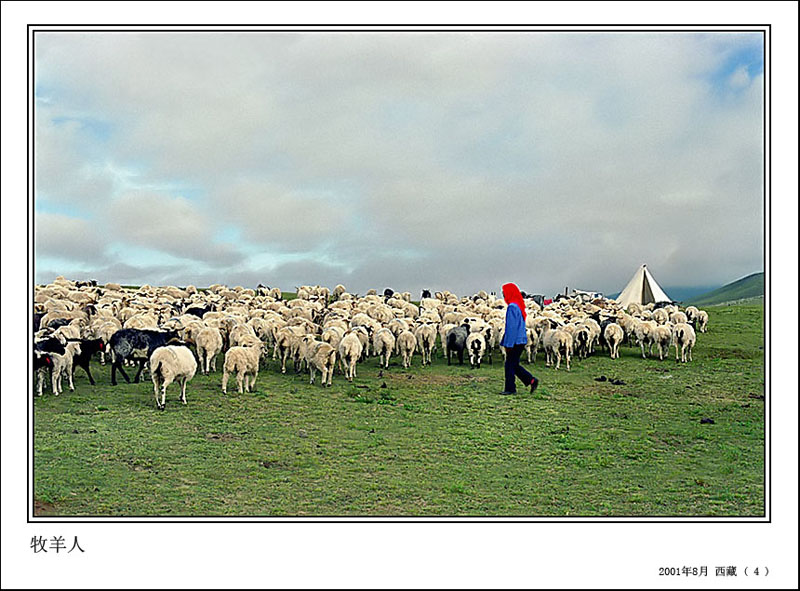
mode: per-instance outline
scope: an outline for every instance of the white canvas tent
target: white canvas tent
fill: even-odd
[[[643,304],[663,302],[670,302],[672,301],[661,288],[645,265],[643,264],[636,272],[632,278],[617,298],[616,301],[624,308],[633,303]]]

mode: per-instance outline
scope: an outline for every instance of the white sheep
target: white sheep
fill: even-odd
[[[272,323],[264,318],[262,317],[253,317],[246,323],[252,327],[257,337],[266,343],[272,336]]]
[[[216,371],[216,359],[218,354],[222,351],[223,345],[222,335],[218,329],[213,327],[205,327],[198,332],[195,337],[195,343],[201,366],[201,373],[207,375],[211,370]]]
[[[627,308],[628,312],[631,316],[635,316],[641,314],[643,310],[643,308],[641,304],[635,303],[630,303]]]
[[[48,312],[41,318],[40,325],[43,328],[48,326],[51,321],[58,319],[64,319],[69,321],[78,320],[88,324],[89,316],[87,313],[82,310],[53,310]]]
[[[316,341],[312,335],[306,335],[302,340],[302,346],[303,356],[309,368],[310,376],[310,384],[314,384],[315,372],[318,368],[322,375],[321,381],[322,386],[331,386],[332,376],[335,368],[336,356],[336,349],[328,343]]]
[[[381,323],[388,323],[395,317],[393,312],[390,307],[383,304],[377,304],[370,307],[367,311],[368,316],[374,320]]]
[[[343,372],[351,383],[356,376],[356,363],[361,358],[363,351],[363,346],[358,334],[361,333],[366,336],[365,332],[358,329],[352,329],[343,336],[339,344],[338,350],[340,362],[340,366],[344,363]]]
[[[630,315],[624,312],[620,312],[616,318],[616,323],[623,329],[625,336],[628,340],[629,344],[632,344],[632,340],[635,335],[636,326],[638,325],[638,321]]]
[[[356,313],[350,321],[349,325],[351,329],[360,326],[364,328],[368,337],[372,335],[381,328],[381,324],[364,313]],[[364,356],[370,356],[370,339],[368,338],[365,344],[362,340],[364,347]]]
[[[654,335],[655,344],[656,344],[660,360],[663,360],[665,356],[669,356],[669,349],[672,338],[672,327],[668,324],[663,324],[656,327]]]
[[[394,318],[386,324],[386,328],[390,329],[395,339],[395,347],[394,352],[395,354],[399,353],[399,344],[398,340],[399,336],[402,332],[410,330],[410,326],[408,322],[401,318]]]
[[[198,334],[204,329],[208,327],[202,320],[196,319],[192,320],[188,320],[183,324],[183,328],[178,332],[185,343],[197,345],[196,339]]]
[[[550,366],[554,357],[556,362],[555,369],[559,370],[563,350],[566,363],[567,370],[570,371],[570,359],[572,355],[573,340],[569,332],[560,327],[555,321],[550,321],[544,328],[541,341],[546,354],[546,366]]]
[[[101,318],[92,323],[92,338],[98,338],[102,340],[104,344],[104,347],[100,355],[100,361],[101,365],[106,365],[105,352],[111,337],[114,333],[122,327],[120,322],[115,319],[107,319]]]
[[[380,328],[373,336],[373,355],[380,356],[380,367],[388,368],[390,358],[395,346],[395,338],[391,331],[387,328]]]
[[[686,314],[683,312],[678,311],[670,315],[670,321],[674,324],[679,324],[688,323],[689,320]]]
[[[329,328],[334,327],[342,329],[342,334],[350,328],[348,321],[349,321],[349,313],[345,311],[331,311],[329,317],[324,322],[322,326],[323,332]]]
[[[74,342],[70,342],[65,345],[66,352],[64,356],[54,355],[54,378],[57,374],[58,393],[62,393],[61,379],[66,376],[69,386],[70,392],[75,390],[73,379],[73,360],[76,355],[80,355],[81,351],[80,343]]]
[[[60,340],[65,343],[69,340],[74,339],[81,339],[81,331],[79,327],[73,324],[69,324],[60,327],[53,331],[52,335]]]
[[[655,341],[655,330],[657,325],[654,321],[651,320],[647,321],[641,321],[636,325],[635,334],[641,348],[643,358],[646,358],[645,349],[647,346],[647,352],[652,356],[652,348]]]
[[[357,326],[351,329],[351,330],[356,336],[359,340],[362,346],[362,353],[359,361],[363,361],[367,359],[370,343],[370,332],[368,328],[363,326]]]
[[[610,351],[610,355],[612,359],[619,358],[619,347],[624,337],[624,330],[617,324],[612,322],[607,325],[604,330],[603,336],[609,347]]]
[[[598,342],[601,330],[598,322],[591,318],[586,318],[581,321],[581,324],[589,329],[590,333],[589,349],[589,353],[593,353],[595,344]]]
[[[52,332],[52,337],[57,338],[64,346],[65,350],[65,354],[49,353],[52,361],[51,380],[52,390],[54,395],[58,395],[63,392],[62,380],[65,376],[68,381],[70,391],[74,391],[73,374],[73,358],[81,353],[80,342],[68,342],[68,339],[80,339],[80,331],[74,326],[66,325]],[[39,390],[41,396],[41,380]]]
[[[439,336],[443,351],[443,357],[448,358],[447,338],[446,337],[448,332],[457,326],[456,324],[447,323],[443,323],[439,328]]]
[[[66,343],[64,346],[65,350],[65,354],[60,354],[49,352],[45,354],[50,357],[52,365],[49,366],[50,370],[51,386],[53,394],[57,396],[63,392],[62,379],[66,376],[69,383],[70,390],[74,392],[74,386],[72,377],[73,357],[80,354],[80,343]],[[46,369],[39,369],[38,396],[42,395],[46,372]]]
[[[264,351],[265,345],[259,341],[258,343],[254,342],[249,342],[249,346],[236,346],[231,348],[226,352],[223,366],[222,387],[223,394],[227,394],[227,383],[230,374],[235,372],[237,376],[238,393],[243,394],[243,384],[245,391],[250,392],[253,387],[254,389],[259,370],[260,356]],[[252,382],[249,380],[252,376]]]
[[[157,315],[150,313],[140,313],[132,316],[123,323],[123,328],[133,328],[143,330],[159,330],[159,325]]]
[[[537,356],[540,343],[540,339],[539,334],[536,329],[532,327],[526,328],[527,338],[527,343],[525,346],[528,363],[535,363],[536,356]]]
[[[435,346],[437,333],[435,324],[429,322],[425,322],[415,328],[414,333],[422,358],[422,365],[431,365],[431,356]]]
[[[669,314],[665,308],[659,308],[653,312],[653,319],[657,324],[662,325],[666,324],[669,320]]]
[[[277,330],[275,337],[275,353],[280,358],[281,364],[281,373],[286,374],[286,362],[291,355],[297,364],[299,361],[299,352],[300,340],[306,333],[302,327],[292,326],[287,326]]]
[[[230,329],[229,336],[229,346],[238,346],[247,340],[251,340],[254,338],[258,339],[256,332],[252,325],[246,324],[237,324]]]
[[[186,394],[186,385],[195,375],[197,368],[197,363],[190,349],[184,346],[170,345],[156,348],[151,355],[149,362],[157,406],[160,411],[165,409],[166,388],[175,381],[179,381],[181,388],[181,394],[180,399],[183,404],[187,405]],[[159,403],[159,393],[162,395]]]
[[[347,330],[345,323],[345,328],[337,324],[331,324],[321,332],[320,341],[330,344],[333,348],[338,350],[339,343]]]
[[[692,357],[691,353],[696,341],[696,335],[694,330],[690,324],[686,323],[675,324],[673,331],[673,341],[676,351],[676,361],[679,361],[679,347],[680,349],[680,362],[691,361]]]
[[[487,339],[487,347],[490,358],[490,360],[493,350],[500,348],[505,353],[505,349],[500,346],[503,337],[505,324],[505,319],[503,315],[502,317],[492,317],[488,320],[491,330],[490,339]],[[535,354],[539,349],[531,351]],[[537,336],[537,344],[538,342],[538,334]]]
[[[417,342],[416,338],[410,330],[405,330],[399,334],[396,340],[396,345],[403,360],[403,367],[408,368],[411,363],[411,359],[416,348]]]

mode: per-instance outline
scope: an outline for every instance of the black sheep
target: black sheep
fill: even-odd
[[[47,339],[41,340],[34,343],[34,350],[39,352],[52,353],[60,355],[64,355],[66,351],[64,344],[56,337],[48,337]]]
[[[35,342],[34,345],[34,369],[40,369],[45,367],[52,370],[53,365],[52,354],[64,355],[66,351],[64,344],[57,338],[53,337],[49,338]]]
[[[42,313],[34,313],[33,318],[33,332],[35,333],[39,331],[40,329],[41,320],[44,316],[46,314]]]
[[[80,342],[80,353],[73,355],[73,374],[76,367],[82,367],[87,374],[91,386],[96,384],[90,372],[89,365],[92,357],[97,353],[104,350],[105,345],[101,339],[84,339],[75,342]]]
[[[114,333],[109,342],[109,347],[113,354],[114,359],[111,370],[111,379],[112,385],[116,385],[116,372],[118,368],[127,382],[131,382],[122,366],[123,360],[139,360],[139,367],[134,379],[134,383],[138,383],[145,363],[156,348],[166,345],[169,341],[178,339],[178,332],[173,330],[165,331],[131,329],[121,329]]]
[[[52,369],[53,362],[51,354],[46,352],[34,351],[34,371],[44,368]]]
[[[202,319],[204,314],[210,311],[214,311],[214,306],[210,304],[204,307],[194,307],[188,308],[185,312],[185,314],[189,314],[194,315]]]
[[[48,324],[47,328],[52,330],[56,330],[62,326],[66,326],[70,324],[71,320],[63,318],[58,318],[51,320]]]
[[[448,356],[448,365],[450,365],[452,353],[454,352],[458,355],[459,365],[463,364],[463,358],[467,337],[469,336],[470,330],[469,324],[464,324],[462,325],[451,329],[447,332],[446,337]]]

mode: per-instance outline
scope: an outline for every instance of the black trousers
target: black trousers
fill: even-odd
[[[505,373],[505,392],[516,392],[515,376],[520,378],[525,386],[529,386],[533,379],[533,375],[520,365],[520,358],[525,346],[524,344],[518,344],[511,348],[506,348]]]

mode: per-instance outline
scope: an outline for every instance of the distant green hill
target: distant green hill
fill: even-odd
[[[704,306],[713,305],[748,298],[763,296],[765,292],[764,285],[764,273],[760,272],[748,276],[710,292],[695,297],[684,303],[699,306]]]

